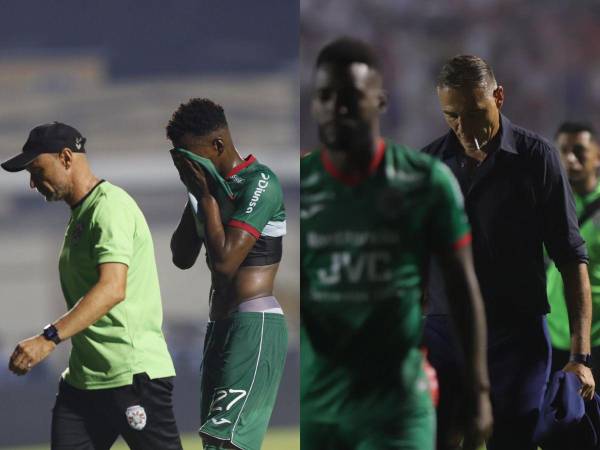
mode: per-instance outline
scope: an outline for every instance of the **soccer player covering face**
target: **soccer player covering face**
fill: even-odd
[[[185,270],[195,263],[202,245],[206,247],[208,267],[212,276],[212,285],[207,299],[210,303],[210,319],[205,338],[201,384],[201,425],[199,430],[205,449],[229,448],[247,450],[259,450],[271,415],[283,369],[287,348],[287,329],[281,307],[273,295],[273,285],[282,253],[282,240],[286,227],[282,190],[276,175],[252,155],[242,159],[234,146],[222,107],[207,99],[191,99],[174,113],[167,127],[167,135],[175,148],[171,152],[175,165],[188,192],[189,200],[185,207],[179,224],[172,237],[171,246],[174,265]]]
[[[491,421],[487,373],[484,354],[485,332],[483,308],[470,257],[470,231],[462,206],[462,197],[454,179],[444,165],[430,158],[380,137],[379,117],[386,104],[379,64],[373,50],[364,42],[343,38],[322,48],[316,63],[313,111],[318,124],[321,148],[305,156],[301,162],[301,446],[303,450],[355,449],[360,450],[409,449],[428,450],[435,446],[435,416],[423,367],[423,356],[420,350],[422,277],[429,256],[434,253],[440,256],[448,283],[447,289],[462,341],[467,363],[464,374],[470,389],[464,397],[464,449],[475,449],[491,431]]]
[[[62,123],[55,122],[38,126],[31,131],[22,153],[1,164],[6,171],[14,172],[26,169],[30,174],[30,185],[49,201],[63,201],[70,206],[71,212],[59,260],[60,282],[68,310],[62,317],[45,327],[43,333],[20,342],[11,356],[8,368],[18,375],[25,375],[52,352],[63,340],[71,339],[72,347],[67,370],[63,373],[52,414],[51,448],[55,450],[108,450],[120,434],[132,450],[151,450],[182,449],[172,407],[172,396],[174,369],[161,328],[162,322],[161,298],[151,234],[144,217],[134,200],[122,189],[95,176],[88,163],[85,151],[85,140],[75,128]]]
[[[549,310],[543,256],[544,246],[560,271],[564,283],[571,327],[569,347],[573,358],[563,369],[576,373],[581,381],[583,398],[590,399],[594,391],[594,379],[585,362],[589,359],[591,304],[585,245],[579,233],[571,191],[557,152],[545,139],[512,123],[500,111],[506,98],[503,87],[497,83],[491,67],[482,59],[473,55],[459,55],[448,60],[441,70],[437,81],[437,93],[442,113],[449,128],[445,134],[424,148],[424,152],[441,159],[455,175],[465,197],[465,207],[472,229],[475,267],[485,306],[488,329],[488,359],[495,430],[487,444],[488,450],[534,450],[538,447],[532,440],[540,405],[549,376],[551,351],[545,315]],[[440,404],[438,408],[440,448],[456,448],[460,436],[451,424],[462,407],[464,381],[460,376],[461,358],[457,354],[449,328],[441,280],[434,267],[429,277],[428,314],[424,332],[431,363],[436,369],[440,383]]]

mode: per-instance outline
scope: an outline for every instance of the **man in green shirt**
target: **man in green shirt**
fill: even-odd
[[[58,121],[34,127],[21,153],[1,165],[6,171],[15,172],[25,169],[30,173],[30,185],[49,201],[65,201],[72,209],[59,260],[60,283],[69,311],[60,318],[46,326],[41,334],[22,341],[17,346],[10,358],[9,369],[19,375],[24,375],[51,353],[60,342],[71,338],[72,346],[68,367],[62,375],[52,417],[51,449],[109,449],[120,434],[132,449],[147,450],[182,449],[172,407],[172,382],[175,372],[162,331],[162,306],[152,239],[145,218],[135,202],[125,191],[95,176],[89,167],[85,153],[85,140],[75,128]]]
[[[555,135],[556,146],[560,153],[562,163],[566,170],[573,192],[581,235],[585,241],[589,258],[588,270],[592,294],[591,361],[587,361],[591,366],[594,379],[600,379],[600,181],[598,177],[598,171],[600,167],[600,149],[595,130],[590,124],[577,122],[565,122],[559,128]],[[571,337],[567,309],[564,296],[564,287],[561,275],[555,264],[551,262],[547,272],[547,293],[552,312],[547,316],[552,345],[552,371],[561,370],[570,360]]]
[[[370,450],[432,450],[435,444],[435,416],[423,367],[423,356],[419,349],[422,325],[421,307],[423,276],[428,259],[434,253],[442,258],[450,296],[467,362],[466,376],[470,390],[464,400],[465,449],[474,450],[490,432],[491,422],[487,368],[485,362],[485,326],[482,304],[471,260],[469,227],[456,181],[443,164],[381,137],[379,129],[379,117],[386,104],[378,58],[368,44],[351,39],[340,39],[321,49],[316,64],[313,109],[322,146],[301,160],[301,444],[303,450],[332,450],[343,449]]]

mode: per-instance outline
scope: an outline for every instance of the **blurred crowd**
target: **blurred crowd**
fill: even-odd
[[[365,39],[376,47],[382,60],[386,87],[391,98],[384,122],[384,134],[415,147],[421,147],[446,130],[435,96],[435,78],[445,60],[457,54],[470,53],[483,57],[493,68],[498,82],[504,86],[506,94],[504,112],[515,122],[551,138],[558,123],[567,118],[576,119],[584,118],[598,124],[600,118],[600,58],[600,3],[591,1],[544,0],[450,0],[446,1],[374,0],[301,0],[301,146],[306,150],[318,142],[310,116],[310,89],[315,58],[320,48],[327,42],[342,35]]]

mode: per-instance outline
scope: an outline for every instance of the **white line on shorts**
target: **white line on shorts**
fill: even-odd
[[[251,394],[252,389],[258,369],[262,348],[263,335],[264,327],[265,314],[266,313],[262,312],[261,333],[258,355],[255,370],[251,384],[247,395],[241,408],[237,418],[232,429],[231,437],[231,441],[233,444],[233,439],[235,428],[238,422],[247,401]]]

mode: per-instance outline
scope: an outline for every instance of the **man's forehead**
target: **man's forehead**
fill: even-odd
[[[481,87],[467,88],[460,88],[444,87],[446,86],[437,88],[438,97],[444,108],[455,108],[469,110],[473,110],[485,108],[489,106],[490,102],[494,101],[494,96],[489,90]]]
[[[50,159],[56,158],[57,154],[46,153],[42,153],[37,156],[31,163],[27,165],[26,169],[33,169],[40,168],[47,164],[52,160]]]
[[[354,62],[349,64],[322,64],[317,69],[315,79],[317,87],[328,84],[335,83],[353,84],[356,86],[364,86],[371,85],[378,77],[378,72],[365,63],[359,62]]]

